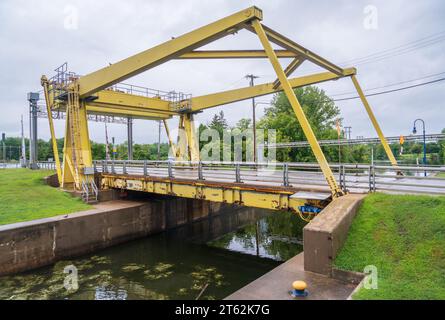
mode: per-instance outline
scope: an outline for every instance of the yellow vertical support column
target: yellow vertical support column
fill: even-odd
[[[186,161],[187,159],[187,139],[184,124],[185,120],[184,122],[185,115],[183,113],[179,118],[178,132],[177,143],[177,147],[176,160],[179,161]]]
[[[46,76],[42,76],[41,81],[41,85],[43,86],[44,90],[45,99],[49,125],[51,137],[53,152],[55,162],[56,166],[57,175],[59,183],[60,185],[62,182],[62,174],[60,161],[56,138],[55,133],[53,121],[52,117],[51,104],[49,96],[48,80],[47,80]]]
[[[294,111],[306,137],[317,160],[330,188],[332,193],[333,197],[337,197],[343,195],[343,192],[338,185],[326,159],[321,149],[310,125],[286,75],[279,62],[274,50],[271,45],[262,26],[258,20],[253,20],[252,24],[264,48],[275,71],[283,89],[292,106]]]
[[[85,102],[79,99],[75,86],[73,91],[68,91],[68,96],[66,130],[64,153],[63,185],[64,188],[73,188],[79,191],[82,187],[82,182],[90,178],[84,174],[84,169],[87,167],[92,167],[92,157],[89,136],[87,112]]]
[[[185,114],[184,119],[184,126],[187,137],[188,153],[190,161],[194,162],[198,162],[200,159],[198,142],[196,138],[196,134],[195,130],[193,114]]]
[[[390,161],[393,166],[398,166],[397,160],[396,160],[390,147],[382,131],[372,110],[365,96],[363,91],[360,86],[357,80],[355,75],[352,75],[351,78],[354,85],[366,110],[371,121],[375,129],[387,155]]]
[[[79,116],[79,125],[80,133],[79,131],[80,139],[80,146],[78,146],[78,149],[81,154],[83,168],[88,167],[92,167],[92,158],[91,145],[89,137],[88,120],[86,105],[83,101],[80,101]]]

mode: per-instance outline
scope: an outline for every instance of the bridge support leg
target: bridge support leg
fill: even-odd
[[[66,114],[65,135],[63,153],[63,159],[62,174],[61,187],[64,189],[74,189],[75,181],[75,169],[72,161],[73,157],[73,150],[72,145],[73,145],[71,133],[71,129],[69,125],[70,117],[68,111]]]
[[[187,146],[188,156],[189,160],[193,162],[197,162],[200,160],[199,151],[199,147],[198,142],[196,138],[196,135],[194,123],[194,119],[193,114],[185,114],[183,119],[184,123],[184,127],[187,138]]]
[[[177,153],[175,157],[177,161],[186,161],[187,159],[187,139],[185,130],[184,125],[184,120],[185,116],[183,113],[179,118],[178,134],[177,141]]]
[[[324,175],[331,190],[333,197],[338,197],[344,194],[340,187],[338,185],[326,159],[323,152],[320,147],[311,127],[286,75],[281,65],[280,64],[275,52],[271,45],[261,24],[258,20],[253,20],[252,24],[273,67],[284,91],[291,104],[293,109],[307,139]]]
[[[59,183],[60,185],[62,182],[62,172],[59,155],[56,137],[54,127],[51,108],[51,104],[49,96],[48,79],[44,76],[42,76],[41,81],[42,86],[43,86],[46,104],[49,125],[51,136],[52,145],[54,158],[56,166],[56,170]]]
[[[177,155],[175,146],[171,137],[170,132],[167,121],[164,118],[163,122],[166,133],[169,143],[170,148],[171,150],[171,154],[176,157]]]
[[[352,75],[351,78],[354,85],[366,110],[371,121],[374,127],[383,146],[388,158],[393,166],[398,166],[397,160],[396,160],[390,147],[384,135],[370,106],[363,92],[362,88],[361,88],[355,75]]]
[[[92,168],[92,157],[87,118],[86,106],[84,102],[78,101],[79,105],[75,112],[67,112],[64,152],[64,156],[62,178],[62,188],[69,189],[81,190],[81,182],[86,179],[86,175],[84,173],[84,168]],[[76,108],[68,104],[67,108]]]

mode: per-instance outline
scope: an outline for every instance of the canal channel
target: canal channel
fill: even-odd
[[[232,212],[228,212],[152,236],[105,249],[92,254],[67,261],[61,261],[51,266],[13,276],[0,278],[0,299],[84,299],[93,300],[142,299],[222,299],[261,276],[302,251],[302,230],[305,224],[298,216],[291,213],[248,208],[240,208]]]

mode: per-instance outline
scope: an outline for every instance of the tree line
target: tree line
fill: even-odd
[[[335,105],[334,101],[327,96],[324,91],[314,86],[309,86],[295,89],[296,95],[318,140],[334,140],[338,138],[337,123],[341,124],[342,120],[339,108]],[[265,110],[265,115],[257,122],[257,128],[264,131],[266,139],[268,130],[274,129],[276,133],[276,142],[306,141],[306,139],[302,129],[285,94],[279,93],[274,95],[271,106]],[[352,145],[350,146],[323,146],[322,148],[328,161],[334,163],[341,161],[343,163],[370,163],[372,152],[376,161],[386,161],[387,157],[382,145]],[[206,124],[201,124],[198,129],[199,137],[207,129],[212,129],[217,131],[220,137],[219,141],[200,141],[199,145],[201,152],[206,145],[213,143],[219,144],[215,147],[221,150],[221,161],[224,157],[224,152],[230,152],[233,161],[233,146],[227,147],[222,139],[225,133],[230,133],[242,131],[253,128],[251,119],[241,119],[235,126],[230,127],[222,111],[213,116],[212,120]],[[403,152],[400,144],[390,144],[391,149],[399,162],[409,164],[414,164],[423,159],[423,143],[408,142],[403,145]],[[277,161],[290,162],[315,162],[316,160],[310,148],[306,147],[303,148],[279,148],[276,153]],[[133,160],[158,160],[158,146],[156,142],[152,144],[133,144]],[[427,154],[428,164],[445,164],[445,139],[436,143],[427,143]],[[7,160],[19,160],[20,153],[21,139],[17,137],[9,137],[5,140]],[[38,139],[38,156],[40,161],[45,161],[54,158],[51,142]],[[93,159],[106,159],[106,144],[91,141]],[[127,142],[115,145],[116,152],[115,159],[127,159]],[[244,140],[237,143],[242,143],[243,157],[253,148],[252,136],[247,136]],[[168,159],[169,146],[166,142],[160,145],[160,160]],[[57,140],[59,153],[63,153],[63,138]],[[3,152],[0,144],[0,158],[3,159]],[[29,142],[26,138],[27,152],[27,158],[29,152],[28,148]],[[113,146],[109,146],[111,155]],[[340,138],[344,138],[343,132]],[[445,129],[441,132],[445,133]]]

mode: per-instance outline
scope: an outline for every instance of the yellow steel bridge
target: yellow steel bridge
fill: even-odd
[[[62,163],[59,159],[52,117],[48,117],[58,177],[62,188],[80,190],[94,184],[94,170],[87,122],[89,114],[131,117],[135,119],[163,120],[171,146],[178,161],[200,162],[200,157],[194,124],[194,114],[217,106],[283,91],[289,100],[322,172],[329,191],[328,196],[311,196],[303,191],[315,191],[283,185],[266,187],[260,179],[244,184],[199,179],[175,178],[157,178],[153,176],[133,177],[129,174],[102,172],[102,187],[125,188],[157,193],[199,198],[218,201],[237,202],[246,205],[277,209],[291,209],[298,211],[298,206],[309,203],[321,207],[331,200],[345,194],[331,170],[293,89],[299,87],[347,77],[351,78],[392,165],[397,167],[397,163],[368,102],[357,80],[355,68],[341,68],[263,24],[263,13],[258,7],[250,7],[101,69],[81,77],[64,69],[59,69],[56,76],[49,79],[43,75],[41,81],[44,91],[48,115],[55,111],[66,112],[65,142]],[[118,83],[174,59],[268,59],[278,77],[274,82],[199,96],[193,96],[180,93],[148,92],[142,94],[135,88],[120,91]],[[225,37],[234,35],[241,29],[246,29],[258,37],[263,50],[220,50],[204,51],[196,49]],[[179,116],[179,127],[185,131],[186,137],[180,144],[174,144],[165,120]],[[324,69],[324,72],[293,78],[288,78],[304,62],[312,63]],[[283,69],[280,59],[291,59],[290,63]],[[279,50],[273,49],[272,43],[279,46]],[[199,173],[199,168],[192,171]]]

